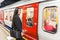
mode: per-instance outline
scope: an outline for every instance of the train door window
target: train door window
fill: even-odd
[[[56,6],[53,6],[49,7],[45,7],[43,10],[43,14],[44,12],[43,17],[43,30],[50,33],[54,33],[53,34],[57,32],[58,19],[58,11]]]
[[[29,7],[28,9],[27,7],[26,19],[26,24],[28,27],[32,27],[33,25],[33,20],[34,12],[34,8],[33,7]]]

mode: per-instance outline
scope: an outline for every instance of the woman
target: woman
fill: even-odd
[[[21,31],[22,33],[22,23],[19,16],[20,16],[20,9],[16,8],[13,16],[12,25],[12,30],[14,31],[15,30],[19,32],[19,34],[16,34],[20,37],[16,38],[15,36],[16,40],[22,40]]]

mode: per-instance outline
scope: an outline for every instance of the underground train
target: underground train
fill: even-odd
[[[60,1],[50,1],[42,3],[38,2],[27,4],[21,5],[14,7],[6,9],[0,10],[0,15],[1,13],[0,20],[0,21],[4,21],[1,23],[4,23],[6,28],[8,28],[10,30],[11,29],[12,19],[14,12],[15,8],[19,8],[20,10],[20,18],[22,22],[22,36],[26,38],[28,40],[60,40],[60,35],[59,37],[60,33],[60,26],[59,28],[60,24],[60,20],[59,22],[60,18],[59,19],[60,15],[60,2],[59,4]]]

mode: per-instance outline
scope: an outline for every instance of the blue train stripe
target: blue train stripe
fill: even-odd
[[[12,28],[5,24],[5,27],[10,30],[12,29]]]
[[[12,28],[5,24],[5,27],[9,30],[13,29]],[[0,24],[2,24],[1,21]]]

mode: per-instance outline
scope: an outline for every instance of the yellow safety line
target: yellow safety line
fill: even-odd
[[[27,38],[23,37],[23,39],[28,40]]]

